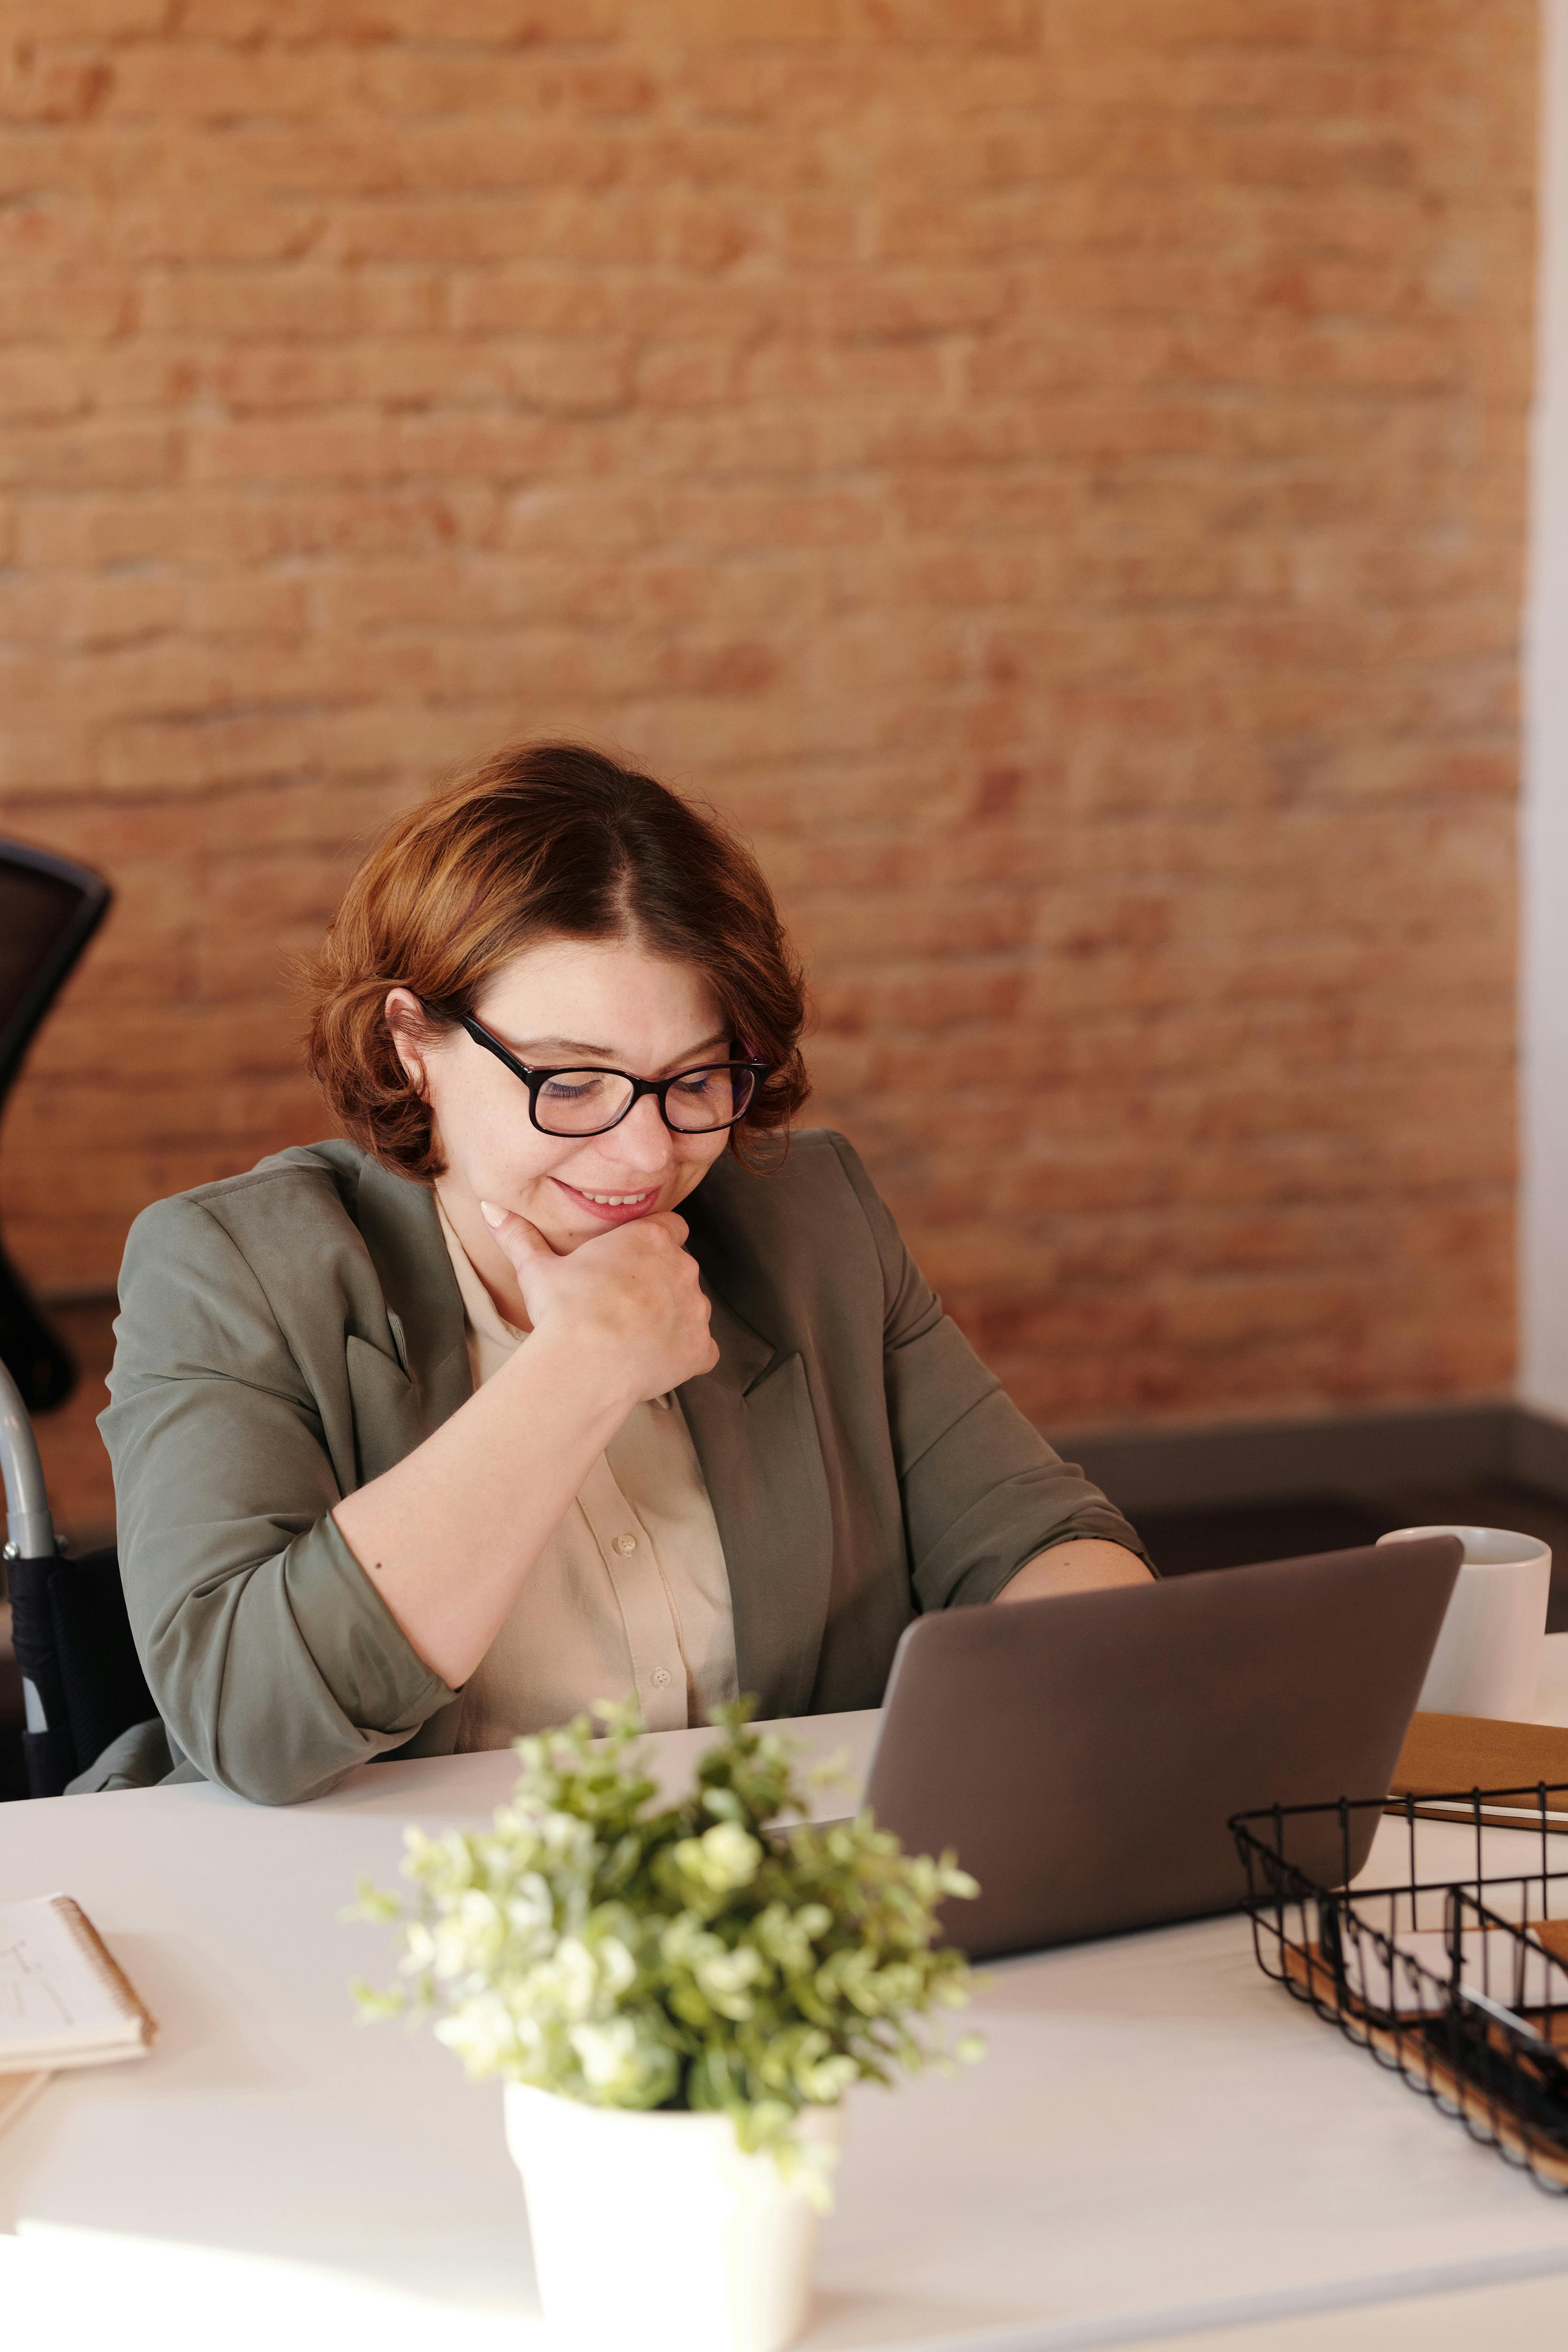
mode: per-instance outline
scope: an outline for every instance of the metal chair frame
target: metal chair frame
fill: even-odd
[[[0,1466],[6,1507],[7,1538],[0,1556],[7,1568],[16,1561],[51,1559],[58,1556],[58,1547],[47,1498],[43,1468],[31,1423],[20,1393],[5,1364],[0,1362]],[[24,1674],[22,1680],[26,1731],[43,1734],[50,1727],[43,1700],[35,1682]]]
[[[122,1735],[158,1715],[131,1627],[116,1548],[72,1555],[60,1550],[48,1507],[38,1452],[22,1396],[14,1381],[0,1370],[0,1468],[4,1474],[9,1535],[4,1556],[12,1604],[12,1634],[23,1699],[22,1759],[30,1796],[58,1796]]]
[[[0,1474],[3,1477],[7,1519],[7,1538],[0,1556],[5,1560],[52,1559],[59,1549],[47,1500],[44,1472],[31,1423],[16,1383],[4,1364],[0,1362]]]

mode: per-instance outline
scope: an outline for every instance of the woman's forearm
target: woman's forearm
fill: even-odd
[[[998,1602],[1012,1602],[1123,1585],[1136,1585],[1152,1580],[1152,1572],[1136,1553],[1114,1542],[1100,1538],[1072,1538],[1044,1550],[1024,1564],[996,1596]]]
[[[353,1553],[423,1662],[454,1688],[465,1683],[483,1657],[546,1542],[637,1398],[618,1392],[594,1354],[538,1333],[455,1414],[404,1460],[339,1503],[331,1515]]]

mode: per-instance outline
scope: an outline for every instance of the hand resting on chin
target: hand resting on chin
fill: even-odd
[[[461,1686],[483,1658],[527,1576],[605,1447],[635,1406],[713,1368],[718,1360],[697,1266],[684,1247],[688,1226],[675,1213],[654,1213],[558,1254],[531,1222],[484,1204],[486,1222],[516,1273],[531,1328],[530,1342],[425,1442],[388,1471],[340,1501],[333,1513],[339,1530],[418,1655],[452,1687]]]

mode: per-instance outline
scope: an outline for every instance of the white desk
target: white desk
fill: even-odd
[[[392,1936],[337,1919],[362,1871],[391,1883],[405,1821],[474,1826],[511,1783],[510,1757],[366,1767],[330,1798],[289,1811],[258,1810],[207,1786],[0,1808],[0,1887],[19,1895],[62,1887],[81,1899],[163,2024],[160,2046],[146,2062],[58,2079],[0,2146],[0,2284],[5,2323],[35,2303],[68,2324],[55,2341],[184,2345],[374,2344],[376,2351],[539,2344],[520,2189],[502,2144],[498,2088],[470,2084],[426,2031],[358,2024],[343,1990],[350,1975],[389,1976]],[[1568,2201],[1548,2200],[1260,1976],[1244,1921],[1226,1918],[995,1965],[978,2003],[990,2057],[957,2076],[856,2095],[836,2214],[823,2234],[816,2319],[802,2352],[918,2346],[1006,2351],[1152,2340],[1225,2324],[1227,2348],[1415,2342],[1379,2329],[1422,2309],[1379,2299],[1446,2290],[1420,2328],[1424,2348],[1509,2334],[1514,2347],[1562,2338],[1527,2332],[1529,2298],[1568,2318]],[[848,1716],[795,1727],[812,1748],[865,1752],[875,1718]],[[682,1776],[701,1733],[655,1740],[661,1776]]]

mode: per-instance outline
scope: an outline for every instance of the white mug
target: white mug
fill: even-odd
[[[1460,1526],[1402,1528],[1380,1538],[1381,1545],[1447,1534],[1460,1538],[1465,1555],[1417,1703],[1420,1711],[1529,1721],[1536,1707],[1552,1570],[1551,1548],[1534,1537],[1502,1529]]]

